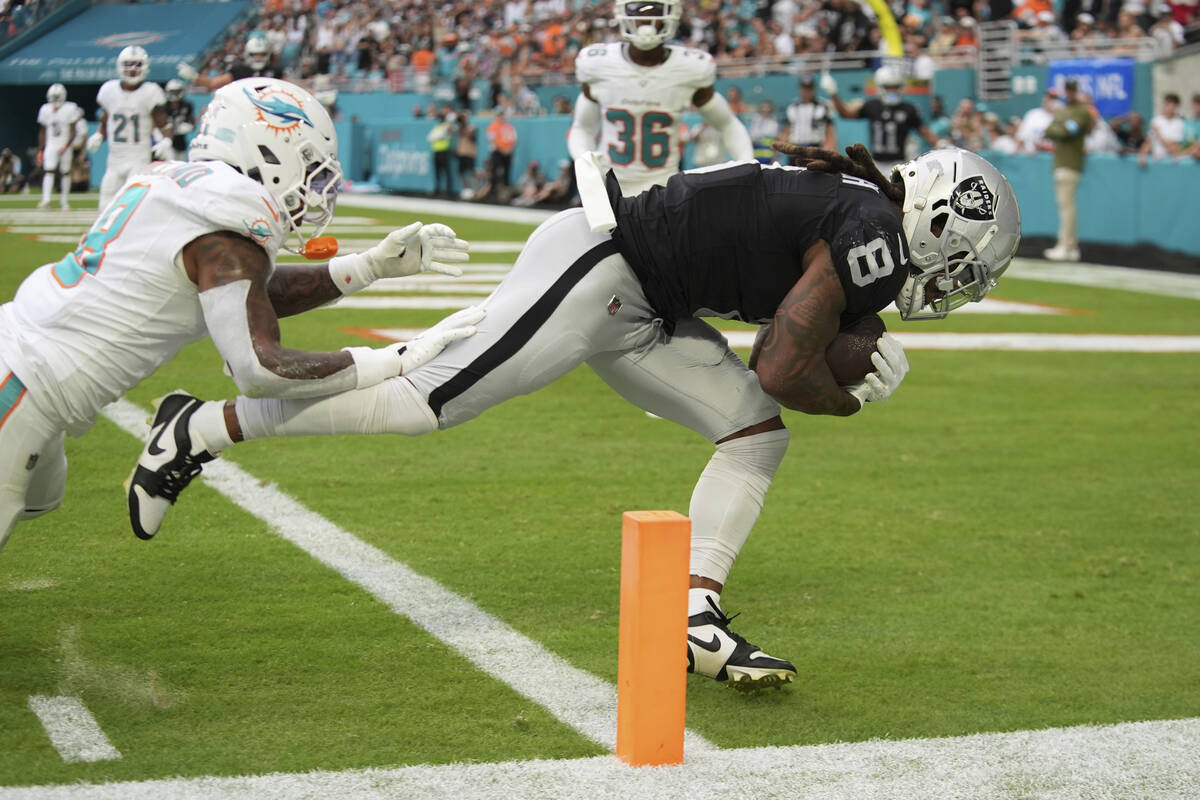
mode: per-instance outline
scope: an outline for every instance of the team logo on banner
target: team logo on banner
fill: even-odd
[[[978,221],[994,220],[995,202],[994,196],[980,175],[963,180],[953,191],[950,200],[951,207],[955,213],[967,219]]]
[[[163,32],[146,30],[142,31],[132,31],[106,35],[92,41],[95,46],[117,49],[122,49],[127,46],[144,46],[162,41],[167,37]]]

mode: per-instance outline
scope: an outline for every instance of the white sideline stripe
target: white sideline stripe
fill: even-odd
[[[512,222],[537,225],[554,215],[557,211],[501,206],[417,197],[348,194],[339,196],[338,205],[347,207],[410,212],[419,216],[422,221],[433,222],[445,216],[503,222]]]
[[[234,777],[214,777],[0,789],[0,800],[291,800],[295,798],[396,800],[529,798],[544,797],[559,800],[677,800],[681,798],[786,798],[790,800],[859,800],[866,798],[925,800],[948,798],[1073,800],[1078,798],[1160,800],[1196,799],[1200,782],[1200,719],[1191,719],[983,734],[941,739],[873,740],[865,742],[715,751],[676,767],[630,768],[614,756],[573,759],[349,770]]]
[[[1200,299],[1200,274],[1193,274],[1081,263],[1060,263],[1016,258],[1006,274],[1021,279],[1119,290],[1160,295]]]
[[[906,350],[973,350],[1051,352],[1123,352],[1146,353],[1189,353],[1200,352],[1200,336],[1151,336],[1145,335],[994,333],[975,334],[969,333],[904,333],[895,334]],[[407,341],[426,329],[418,328],[374,328],[370,331],[379,337],[396,341]],[[720,331],[731,347],[749,349],[752,345],[757,332],[752,330]]]
[[[412,621],[494,678],[547,709],[553,716],[589,739],[613,751],[616,745],[616,687],[574,666],[468,601],[330,522],[271,485],[265,486],[229,460],[218,460],[205,467],[204,482],[271,527],[276,533],[367,591],[392,610]],[[143,442],[148,434],[147,411],[122,398],[104,409],[103,415]],[[716,747],[689,730],[685,734],[685,748],[692,754],[712,752]]]
[[[121,754],[110,742],[90,712],[77,696],[45,696],[35,695],[28,698],[29,709],[38,717],[52,744],[65,762],[94,762],[121,759]]]

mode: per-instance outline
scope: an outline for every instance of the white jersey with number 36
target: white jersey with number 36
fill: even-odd
[[[636,194],[652,185],[663,184],[678,171],[682,145],[679,131],[683,113],[689,109],[696,90],[713,86],[716,74],[716,64],[708,52],[686,47],[668,44],[666,61],[651,68],[640,66],[630,61],[625,43],[613,42],[586,47],[576,58],[576,80],[588,86],[591,97],[601,106],[602,127],[598,149],[610,159],[624,195]]]
[[[151,155],[151,131],[154,126],[153,110],[165,103],[165,95],[158,83],[144,82],[131,92],[123,89],[119,80],[113,79],[103,84],[98,92],[97,101],[107,114],[107,127],[105,135],[109,145],[109,160],[119,162],[149,163]]]
[[[192,240],[215,231],[233,231],[260,244],[272,261],[287,235],[286,221],[263,186],[221,162],[162,162],[143,172],[135,173],[79,242],[78,247],[58,261],[38,267],[22,282],[12,302],[0,305],[0,358],[29,388],[44,413],[58,420],[75,436],[88,428],[101,408],[144,379],[182,347],[208,334],[197,289],[182,267],[182,249]]]

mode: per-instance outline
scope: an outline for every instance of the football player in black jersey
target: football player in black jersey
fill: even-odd
[[[938,140],[925,124],[919,110],[912,103],[902,100],[903,76],[898,68],[891,64],[876,69],[875,78],[877,97],[845,104],[839,95],[836,79],[827,73],[821,78],[821,88],[830,97],[838,114],[847,119],[862,118],[869,122],[871,152],[880,168],[886,173],[892,167],[906,160],[906,144],[911,133],[916,132],[933,148],[937,146]]]
[[[873,358],[877,370],[855,385],[839,386],[825,360],[826,347],[846,323],[896,302],[904,319],[937,318],[988,293],[1015,253],[1021,232],[1016,198],[1006,179],[980,155],[956,149],[934,151],[883,176],[862,144],[849,149],[849,155],[778,144],[804,167],[743,162],[681,173],[635,197],[623,197],[614,176],[602,174],[594,157],[575,161],[583,207],[560,212],[533,232],[509,274],[487,300],[475,336],[451,344],[424,366],[371,388],[316,400],[239,399],[183,419],[161,411],[153,426],[161,438],[179,443],[181,457],[157,469],[169,503],[212,456],[211,443],[277,436],[391,432],[415,436],[466,422],[498,403],[545,386],[583,363],[631,403],[702,434],[716,447],[691,496],[692,543],[688,638],[688,669],[745,691],[790,682],[797,673],[791,662],[768,655],[732,630],[718,599],[731,569],[756,520],[789,441],[779,405],[812,414],[853,415],[868,402],[887,400],[909,368],[901,346],[885,333]],[[736,318],[765,326],[750,370],[703,317]],[[432,330],[456,325],[454,314]]]
[[[167,102],[162,106],[167,118],[169,133],[171,140],[172,154],[169,160],[187,160],[187,137],[194,130],[195,124],[194,106],[192,102],[184,98],[184,83],[178,79],[172,79],[167,82],[165,89]]]
[[[267,41],[264,37],[256,35],[248,38],[244,49],[243,60],[233,64],[228,71],[214,76],[201,74],[191,65],[181,61],[177,66],[177,72],[180,78],[206,91],[214,91],[231,82],[250,77],[259,77],[282,78],[282,71],[272,65],[272,55]]]

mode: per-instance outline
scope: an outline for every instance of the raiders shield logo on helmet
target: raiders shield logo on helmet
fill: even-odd
[[[993,194],[981,176],[976,176],[966,179],[959,183],[952,193],[950,199],[951,209],[960,216],[975,221],[988,221],[994,219],[995,202]]]

